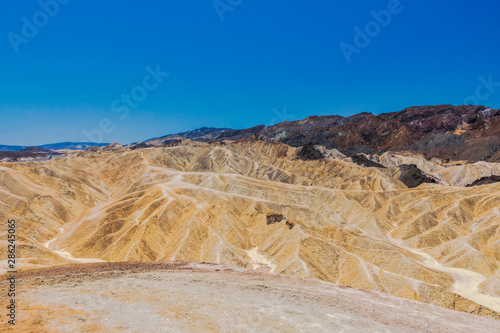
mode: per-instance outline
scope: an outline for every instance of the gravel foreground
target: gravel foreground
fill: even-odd
[[[0,331],[15,332],[451,332],[500,332],[500,322],[495,320],[454,311],[435,306],[378,293],[360,290],[315,280],[305,280],[279,275],[271,275],[263,271],[252,271],[241,268],[213,264],[178,262],[154,262],[150,263],[107,263],[79,264],[27,271],[17,275],[17,311],[16,326],[8,325],[5,314],[1,315]],[[0,284],[2,292],[0,300],[1,309],[6,309],[8,300],[5,296],[8,285],[4,276]]]

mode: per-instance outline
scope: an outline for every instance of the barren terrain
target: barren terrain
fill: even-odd
[[[81,264],[29,271],[19,275],[18,287],[22,291],[18,300],[19,317],[15,332],[272,332],[468,332],[500,332],[498,321],[453,311],[438,307],[374,292],[364,291],[315,280],[305,280],[221,265],[174,262],[156,263],[113,263]],[[2,324],[2,331],[14,331],[9,325]],[[1,282],[2,291],[7,283]],[[4,309],[5,299],[0,304]]]
[[[300,148],[246,138],[240,142],[220,143],[186,142],[179,146],[131,150],[118,145],[42,162],[0,163],[0,219],[17,219],[18,268],[22,270],[79,262],[167,261],[178,260],[215,263],[248,268],[268,268],[272,273],[325,281],[380,292],[496,319],[500,319],[500,183],[460,188],[461,178],[445,170],[459,167],[472,182],[484,174],[483,169],[496,170],[496,164],[450,166],[437,160],[419,163],[441,173],[437,182],[410,188],[401,181],[400,161],[420,159],[418,155],[390,157],[384,168],[362,166],[330,150],[332,157],[315,160],[302,160],[299,156]],[[3,259],[7,256],[4,242],[0,249]]]
[[[203,276],[196,269],[182,278],[191,281],[194,272],[203,278],[196,295],[195,284],[178,285],[169,280],[178,270],[141,275],[135,270],[93,282],[112,273],[97,270],[127,262],[143,262],[143,269],[154,262],[187,261],[266,271],[258,277],[270,281],[302,281],[305,289],[315,279],[327,294],[332,283],[434,305],[464,313],[500,320],[500,138],[498,130],[500,112],[483,106],[451,106],[451,105],[412,107],[395,113],[373,115],[364,113],[346,118],[333,115],[240,130],[204,128],[122,147],[117,143],[85,150],[46,151],[37,146],[0,156],[0,220],[16,219],[17,269],[25,275],[34,269],[47,269],[39,274],[50,276],[59,265],[84,264],[89,266],[72,266],[66,277],[48,279],[44,284],[30,285],[33,280],[22,280],[24,304],[40,302],[45,298],[60,305],[64,314],[48,330],[63,327],[75,313],[91,312],[81,325],[109,330],[118,325],[120,313],[135,319],[128,325],[137,325],[142,321],[130,311],[144,301],[147,317],[159,312],[158,328],[171,327],[183,331],[193,328],[181,320],[166,323],[154,295],[161,295],[168,300],[168,292],[192,298],[190,319],[212,330],[244,326],[237,314],[262,314],[271,325],[275,323],[286,330],[321,330],[337,323],[346,329],[362,330],[364,326],[349,326],[353,316],[367,328],[388,324],[392,332],[400,329],[400,320],[380,322],[359,312],[338,318],[331,305],[318,295],[305,294],[306,303],[295,304],[292,298],[280,298],[270,305],[281,310],[270,316],[261,306],[248,307],[276,297],[267,287],[252,295],[232,289],[224,292],[225,282],[244,285],[250,275],[223,274],[219,270]],[[230,305],[203,294],[212,280],[222,277],[219,294],[233,293],[238,299],[249,299],[230,311]],[[102,294],[101,286],[116,296],[104,305],[121,310],[108,316],[98,317],[110,310],[99,310],[83,298]],[[25,323],[33,323],[40,315],[40,325],[49,323],[36,306],[29,308]],[[0,238],[0,258],[7,258],[6,238]],[[131,284],[147,285],[151,293],[140,299],[141,291]],[[206,309],[226,309],[227,318]],[[187,310],[190,300],[175,300]],[[134,306],[130,307],[117,302],[129,298]],[[6,259],[1,262],[0,274],[6,271]],[[73,283],[76,289],[66,289],[64,283]],[[74,270],[84,269],[92,272],[77,274]],[[374,293],[358,293],[360,299]],[[311,299],[320,300],[316,309]],[[212,317],[212,325],[202,321]],[[138,325],[123,328],[138,330]],[[165,280],[173,289],[165,289]]]

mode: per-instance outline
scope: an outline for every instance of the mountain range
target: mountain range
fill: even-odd
[[[347,117],[337,116],[313,116],[297,121],[285,121],[273,126],[267,127],[263,125],[241,130],[204,128],[190,132],[186,132],[149,140],[144,143],[156,146],[169,144],[178,139],[188,139],[207,142],[212,141],[237,140],[251,136],[256,136],[264,140],[275,142],[281,142],[294,147],[304,146],[308,144],[319,145],[331,149],[336,149],[347,155],[364,154],[374,154],[389,151],[405,151],[423,154],[428,160],[434,157],[449,160],[500,162],[500,110],[479,106],[465,105],[461,106],[443,105],[435,106],[424,106],[410,107],[398,112],[380,114],[362,113]]]
[[[96,146],[100,147],[108,145],[108,143],[103,143],[81,142],[62,142],[60,143],[48,144],[36,146],[27,146],[5,145],[0,145],[0,151],[20,151],[32,147],[37,147],[48,150],[52,151],[57,150],[62,150],[66,149],[71,150],[78,150],[85,149],[92,146]]]
[[[323,146],[328,149],[335,149],[347,156],[355,156],[361,154],[378,154],[386,152],[408,152],[421,154],[427,159],[437,158],[448,161],[461,161],[476,162],[481,161],[496,162],[500,161],[500,110],[481,106],[464,105],[460,106],[445,105],[409,107],[401,111],[376,115],[366,112],[347,117],[335,115],[329,116],[311,116],[305,119],[296,121],[287,121],[271,126],[260,125],[245,129],[238,129],[205,127],[190,131],[172,134],[129,145],[134,148],[170,145],[174,144],[179,140],[187,139],[204,142],[233,140],[238,140],[253,136],[262,140],[273,142],[281,142],[293,147],[312,145]],[[95,146],[102,147],[108,144],[82,142],[76,143],[65,142],[38,146],[51,151],[62,150],[80,150]],[[29,147],[0,145],[0,151],[21,151]]]
[[[204,128],[124,146],[117,143],[74,151],[48,151],[37,148],[28,149],[15,159],[6,157],[0,163],[0,220],[17,220],[19,268],[22,272],[62,265],[100,263],[94,267],[105,267],[106,263],[182,261],[225,265],[347,286],[408,299],[489,318],[500,320],[500,176],[499,149],[500,111],[480,106],[440,106],[410,107],[399,112],[376,115],[365,113],[349,117],[332,116],[310,117],[303,120],[240,130]],[[6,240],[1,240],[0,254],[7,256]]]

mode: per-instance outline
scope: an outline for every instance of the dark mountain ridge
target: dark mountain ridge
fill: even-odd
[[[422,154],[429,159],[435,157],[445,160],[452,160],[500,162],[500,111],[483,106],[463,105],[459,106],[447,105],[436,105],[432,106],[413,106],[399,111],[376,115],[366,112],[347,117],[337,115],[325,116],[312,116],[296,121],[284,121],[272,126],[260,125],[245,129],[237,129],[206,127],[149,140],[139,144],[146,147],[171,145],[184,139],[206,142],[214,141],[237,140],[253,137],[260,140],[279,142],[296,147],[303,147],[309,145],[318,145],[337,149],[344,154],[351,157],[361,154],[373,154],[388,151],[404,151]],[[92,146],[104,146],[108,144],[64,142],[37,147],[52,151],[61,149],[82,150]],[[0,151],[20,151],[29,147],[21,146],[0,146]],[[309,153],[302,156],[306,158],[317,158]]]
[[[238,140],[252,136],[263,140],[281,142],[298,148],[310,144],[334,148],[349,156],[364,153],[372,154],[387,151],[408,151],[422,154],[427,158],[437,157],[446,160],[455,160],[500,162],[500,111],[483,106],[463,105],[458,106],[448,105],[435,105],[433,106],[413,106],[400,111],[376,115],[366,112],[347,117],[335,115],[329,116],[313,116],[297,121],[285,121],[269,127],[262,125],[240,130],[208,128],[167,136],[161,139],[170,139],[165,144],[181,138],[207,142],[211,141]],[[155,145],[164,144],[156,139],[145,141]]]

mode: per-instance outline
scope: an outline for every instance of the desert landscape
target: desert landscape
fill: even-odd
[[[0,222],[0,333],[200,332],[243,333],[500,333],[500,86],[499,0],[465,1],[364,0],[354,1],[257,1],[235,0],[189,1],[107,1],[34,0],[3,2],[0,36]]]
[[[19,151],[15,156],[5,153],[0,164],[0,219],[16,219],[21,317],[27,331],[64,331],[67,324],[83,331],[115,330],[140,331],[143,320],[120,323],[118,317],[135,308],[146,308],[148,318],[159,318],[149,331],[196,331],[196,327],[205,327],[206,331],[247,331],[253,327],[273,331],[277,327],[285,331],[334,331],[447,332],[499,332],[500,308],[500,112],[483,106],[443,106],[411,107],[400,112],[378,115],[362,114],[346,118],[337,116],[311,117],[303,120],[241,130],[205,128],[125,146],[115,143],[99,148]],[[172,299],[166,309],[158,301]],[[6,241],[0,252],[7,259]],[[92,299],[98,300],[91,306],[82,306]],[[107,315],[102,307],[112,308]],[[7,274],[5,259],[1,266]],[[222,295],[232,298],[229,304]]]

